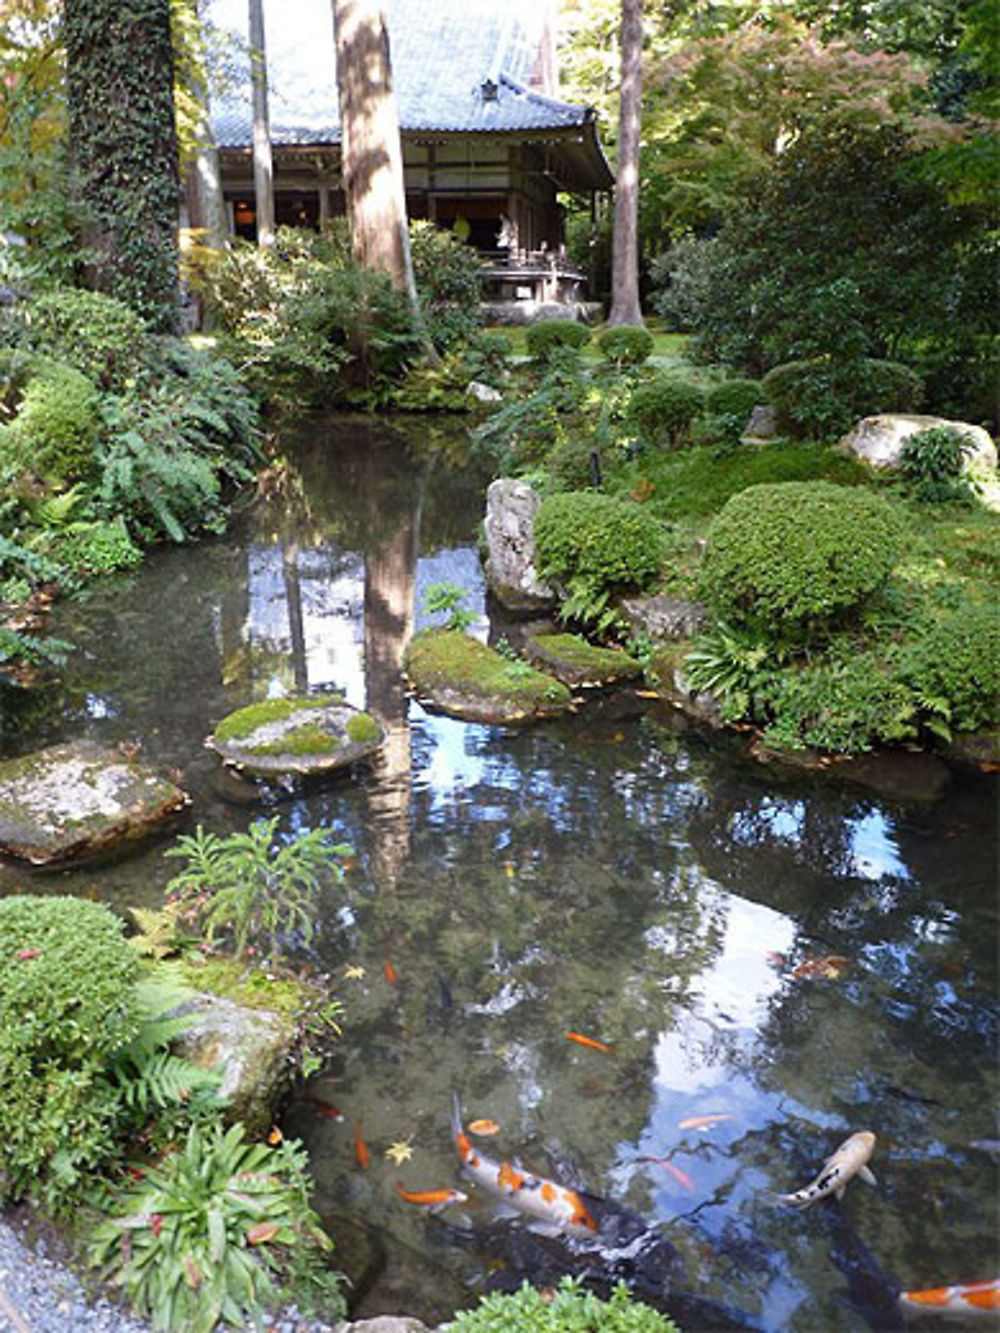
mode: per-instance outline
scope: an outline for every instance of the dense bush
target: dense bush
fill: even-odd
[[[26,339],[33,349],[74,367],[103,389],[120,389],[141,364],[148,330],[140,317],[123,302],[100,293],[74,289],[59,289],[39,297],[25,309]]]
[[[617,326],[604,329],[597,335],[597,344],[599,352],[604,359],[619,368],[638,366],[645,362],[651,354],[655,345],[653,337],[646,328],[625,326]]]
[[[632,395],[628,408],[628,418],[644,439],[657,444],[668,442],[676,446],[704,407],[704,395],[700,389],[684,380],[664,375],[660,375],[638,386]]]
[[[964,501],[971,497],[972,492],[968,479],[963,475],[968,454],[973,450],[973,444],[968,435],[956,427],[938,426],[917,432],[906,439],[902,448],[899,466],[901,473],[911,488],[914,497],[920,501],[933,503],[954,500]]]
[[[94,449],[100,423],[98,391],[87,377],[73,367],[36,356],[27,375],[14,418],[0,437],[0,450],[9,452],[18,469],[62,486],[93,473],[96,465]]]
[[[762,384],[768,400],[775,406],[779,430],[796,437],[826,438],[842,434],[859,418],[881,412],[910,412],[919,407],[923,394],[921,378],[908,367],[893,362],[864,359],[853,362],[841,362],[828,357],[791,362],[775,367],[765,375]]]
[[[567,436],[557,442],[545,460],[545,466],[556,489],[570,491],[592,489],[600,489],[595,476],[593,455],[595,451],[593,440],[585,438]]]
[[[740,415],[745,423],[756,405],[767,402],[767,396],[761,382],[742,378],[733,378],[710,387],[705,394],[704,405],[706,412],[715,415]]]
[[[575,1280],[564,1277],[554,1293],[544,1295],[525,1284],[514,1294],[494,1294],[484,1297],[475,1309],[461,1312],[446,1326],[451,1333],[497,1333],[501,1329],[512,1333],[677,1333],[675,1324],[667,1317],[633,1298],[624,1284],[617,1284],[607,1302],[587,1291]]]
[[[610,623],[609,602],[617,591],[649,586],[659,572],[663,538],[661,524],[640,505],[597,492],[563,492],[544,498],[533,520],[539,576],[564,584],[570,595],[563,608],[564,615],[605,626]]]
[[[121,923],[104,907],[79,898],[13,896],[0,900],[0,1199],[15,1199],[37,1187],[49,1204],[56,1207],[82,1171],[103,1162],[114,1153],[118,1096],[104,1076],[109,1060],[135,1037],[140,1023],[135,991],[136,957],[123,938]]]
[[[526,333],[526,344],[528,352],[532,359],[539,362],[547,362],[556,348],[568,348],[579,349],[590,340],[590,330],[584,325],[576,321],[567,319],[542,320],[528,326]]]
[[[1000,620],[994,604],[976,607],[964,606],[934,620],[923,633],[903,644],[896,673],[914,691],[925,714],[944,723],[948,732],[971,731],[1000,725]]]
[[[459,241],[451,232],[440,229],[430,222],[420,221],[410,224],[410,238],[414,276],[428,333],[438,351],[446,351],[467,339],[480,324],[480,260],[474,248]]]
[[[845,488],[825,482],[790,483],[753,486],[730,499],[711,525],[701,573],[702,593],[721,614],[736,621],[756,621],[776,632],[817,625],[852,609],[885,584],[898,556],[902,530],[894,510],[880,495],[860,488]]]

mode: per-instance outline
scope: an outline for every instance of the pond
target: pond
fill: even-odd
[[[481,637],[504,630],[488,620],[476,541],[486,478],[460,459],[462,430],[329,419],[304,424],[225,538],[156,553],[138,574],[58,609],[50,631],[78,645],[57,691],[2,723],[8,753],[81,735],[140,742],[145,759],[179,771],[194,799],[189,821],[222,833],[275,813],[286,835],[323,825],[356,849],[342,885],[330,886],[313,957],[345,1007],[344,1037],[331,1064],[286,1109],[283,1130],[307,1142],[323,1213],[351,1279],[354,1316],[407,1311],[433,1325],[486,1290],[582,1272],[599,1284],[621,1274],[686,1328],[745,1326],[785,1332],[893,1327],[892,1291],[985,1279],[997,1274],[997,997],[996,788],[991,778],[954,772],[936,796],[889,799],[837,776],[761,766],[740,739],[690,728],[663,703],[628,692],[589,701],[567,719],[516,731],[433,717],[405,695],[398,662],[429,586],[446,580],[466,587]],[[225,712],[276,693],[335,688],[385,718],[390,738],[378,761],[352,775],[296,790],[257,789],[225,774],[202,741]],[[548,1177],[578,1182],[602,1223],[602,1246],[579,1245],[497,1217],[473,1186],[466,1203],[429,1216],[395,1192],[458,1184],[449,1117],[457,1093],[466,1119],[493,1119],[501,1130],[476,1144]],[[0,890],[88,893],[113,905],[154,904],[178,863],[163,859],[163,841],[116,863],[45,875],[0,867]],[[773,1197],[806,1184],[841,1141],[855,1130],[874,1131],[876,1189],[853,1181],[843,1199],[796,1212]],[[354,1147],[360,1133],[372,1158],[362,1171]]]

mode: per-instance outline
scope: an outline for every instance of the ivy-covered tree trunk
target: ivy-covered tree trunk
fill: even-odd
[[[82,241],[87,252],[86,279],[89,286],[124,300],[161,331],[176,327],[178,307],[178,252],[177,235],[179,196],[178,159],[173,97],[173,61],[168,0],[64,0],[64,19],[71,154]]]
[[[643,326],[639,297],[638,270],[638,189],[640,134],[642,28],[642,0],[622,0],[621,37],[621,86],[613,245],[612,305],[607,324]]]

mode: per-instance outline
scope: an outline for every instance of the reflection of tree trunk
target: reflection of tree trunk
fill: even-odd
[[[249,698],[251,658],[249,640],[250,599],[249,558],[247,551],[237,545],[230,557],[231,568],[223,585],[220,612],[220,625],[222,680],[225,686],[239,686],[238,692]]]
[[[298,543],[289,541],[282,545],[282,570],[290,632],[294,685],[297,693],[304,693],[308,688],[308,667],[306,654],[300,578],[298,565],[299,551]]]
[[[373,839],[373,864],[376,884],[380,890],[395,890],[409,858],[410,836],[411,760],[406,692],[402,674],[402,655],[413,630],[413,607],[420,504],[419,498],[410,515],[402,519],[398,531],[367,558],[365,585],[365,659],[368,708],[382,720],[388,738],[378,757],[378,783],[370,790],[369,801]],[[370,496],[378,490],[372,481],[368,489]]]
[[[269,126],[267,68],[263,5],[263,0],[249,0],[249,38],[251,69],[253,124],[253,165],[257,238],[258,246],[267,247],[274,245],[275,213],[273,177],[273,165]]]

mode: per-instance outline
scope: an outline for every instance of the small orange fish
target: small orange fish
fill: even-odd
[[[282,1131],[277,1127],[273,1127],[267,1135],[267,1141],[270,1146],[277,1146],[282,1142],[284,1137]]]
[[[972,1316],[982,1314],[994,1314],[1000,1310],[1000,1279],[993,1279],[984,1282],[915,1291],[902,1292],[898,1301],[904,1311],[913,1313],[938,1311],[944,1318],[954,1314]]]
[[[647,1162],[659,1164],[685,1189],[693,1191],[695,1187],[690,1177],[683,1171],[665,1158],[656,1156],[643,1156],[635,1159],[640,1162]]]
[[[370,1154],[364,1139],[362,1129],[362,1122],[359,1118],[355,1123],[354,1142],[356,1157],[358,1164],[362,1170],[368,1170],[370,1163]]]
[[[27,948],[19,951],[16,956],[18,961],[28,961],[37,958],[41,955],[41,950],[36,948]]]
[[[398,985],[399,978],[395,968],[390,960],[386,957],[384,967],[384,973],[387,981],[390,985],[394,986]]]
[[[733,1119],[732,1115],[721,1113],[712,1113],[686,1118],[679,1122],[679,1129],[705,1129],[710,1128],[716,1124]]]
[[[451,1205],[466,1202],[468,1196],[460,1190],[452,1188],[444,1188],[412,1191],[406,1189],[398,1179],[395,1184],[396,1193],[406,1202],[423,1207],[427,1207],[434,1211]]]
[[[343,1112],[335,1105],[319,1098],[308,1095],[301,1098],[303,1102],[315,1109],[318,1114],[326,1118],[341,1122],[345,1119]]]
[[[821,958],[808,958],[792,969],[791,976],[797,979],[821,979],[836,980],[850,964],[850,959],[843,956],[832,955]]]
[[[489,1119],[478,1119],[470,1122],[467,1126],[468,1131],[478,1136],[491,1136],[499,1133],[501,1126],[493,1120]]]
[[[614,1048],[599,1040],[568,1029],[565,1033],[566,1038],[583,1046],[609,1054],[614,1054]]]

